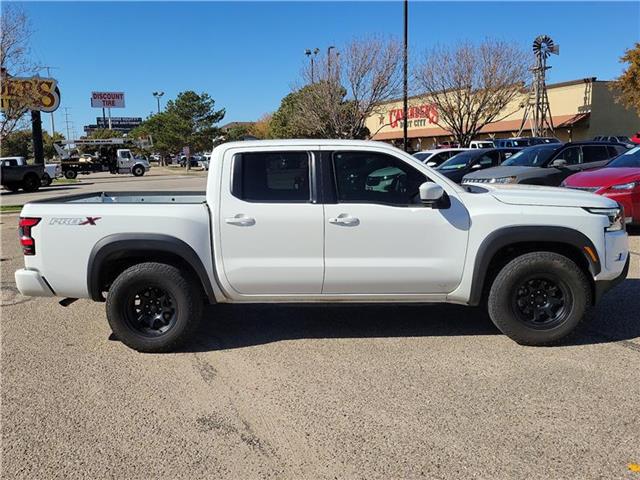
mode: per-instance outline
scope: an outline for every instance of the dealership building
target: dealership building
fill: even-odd
[[[622,135],[631,136],[640,130],[640,118],[635,111],[627,109],[614,101],[614,93],[609,87],[611,82],[598,80],[594,77],[547,85],[547,91],[554,128],[554,136],[563,141],[575,141],[589,139],[597,135]],[[409,97],[408,124],[408,137],[410,141],[410,150],[422,150],[431,148],[445,141],[454,140],[449,131],[437,125],[438,115],[437,107],[429,102],[428,96]],[[379,140],[401,145],[403,138],[403,110],[402,99],[384,103],[382,109],[369,117],[366,123],[373,140]],[[500,120],[486,125],[476,139],[507,138],[517,136],[522,124],[528,92],[523,92],[522,96],[511,102],[504,110],[504,114],[499,115]],[[531,136],[529,119],[520,135]]]

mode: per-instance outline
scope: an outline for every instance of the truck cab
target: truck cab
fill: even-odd
[[[130,149],[117,149],[116,154],[116,165],[117,171],[111,173],[116,173],[123,174],[130,173],[136,176],[141,176],[150,169],[149,162],[145,159],[135,157]]]

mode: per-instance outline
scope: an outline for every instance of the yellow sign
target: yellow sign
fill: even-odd
[[[39,110],[45,112],[52,112],[56,110],[60,103],[60,95],[57,85],[57,80],[52,78],[32,77],[27,78],[11,77],[2,77],[1,88],[1,106],[3,110],[11,106],[19,107],[22,106],[32,110]]]

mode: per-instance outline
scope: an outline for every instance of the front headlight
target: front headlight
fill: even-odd
[[[635,188],[636,186],[640,184],[640,182],[631,182],[624,184],[614,185],[610,187],[613,190],[631,190]]]
[[[508,177],[492,178],[489,182],[489,183],[500,184],[507,184],[516,183],[516,178],[518,178],[514,176],[510,176]]]
[[[619,231],[625,229],[625,225],[623,207],[617,208],[586,208],[587,211],[593,214],[604,215],[608,217],[609,221],[609,225],[606,229],[606,231]]]

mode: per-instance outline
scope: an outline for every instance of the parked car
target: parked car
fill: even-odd
[[[542,144],[561,143],[560,140],[554,137],[513,137],[515,138],[498,139],[494,139],[494,143],[496,147],[524,147]]]
[[[602,142],[619,143],[624,144],[628,148],[632,148],[636,145],[632,141],[628,136],[595,136],[593,140],[595,141]]]
[[[470,142],[469,147],[469,148],[476,149],[482,149],[495,148],[495,143],[494,145],[493,141],[487,140],[475,140]]]
[[[529,147],[515,154],[500,166],[477,172],[470,173],[464,177],[462,183],[518,183],[539,185],[558,186],[564,179],[573,174],[581,171],[604,166],[611,159],[626,151],[626,147],[622,144],[597,142],[590,141],[561,144],[548,144]]]
[[[498,149],[471,149],[454,156],[436,168],[440,173],[456,183],[460,183],[463,177],[468,173],[493,167],[498,166],[513,154],[517,153],[520,149],[516,148],[500,148]]]
[[[54,163],[49,163],[44,165],[44,171],[41,178],[41,186],[48,186],[52,183],[53,179],[57,178],[62,176],[62,170],[60,164]],[[20,156],[13,157],[4,157],[0,158],[0,160],[4,166],[24,166],[28,165],[28,164],[25,158]]]
[[[640,144],[640,131],[638,132],[636,132],[630,139],[632,143],[636,144]]]
[[[30,165],[26,163],[22,157],[6,157],[1,159],[0,168],[0,182],[3,187],[9,191],[16,192],[22,189],[26,192],[33,192],[38,190],[42,184],[42,179],[45,172],[45,167],[41,164],[34,164]]]
[[[198,165],[199,159],[198,157],[194,155],[189,157],[190,165],[190,167],[197,167]],[[182,155],[179,162],[181,167],[186,167],[186,164],[187,160],[185,155]]]
[[[625,221],[640,226],[640,145],[622,154],[610,162],[603,168],[582,172],[570,176],[560,185],[568,188],[582,190],[605,196],[621,204],[624,208]]]
[[[436,167],[453,156],[457,154],[468,150],[464,148],[450,148],[448,149],[442,149],[426,150],[414,153],[413,156],[424,163],[430,167]]]
[[[378,141],[312,140],[228,142],[214,148],[206,192],[95,192],[28,203],[23,207],[19,221],[25,268],[15,272],[17,289],[25,296],[65,297],[63,306],[80,297],[106,302],[107,318],[116,337],[129,347],[146,352],[173,351],[195,334],[204,304],[236,303],[341,302],[415,303],[444,302],[471,305],[486,304],[494,324],[515,341],[532,346],[559,342],[577,327],[590,305],[626,276],[629,266],[629,244],[618,204],[609,198],[572,190],[474,185],[463,189],[403,151]],[[366,188],[373,172],[391,171],[395,179],[383,189]]]

